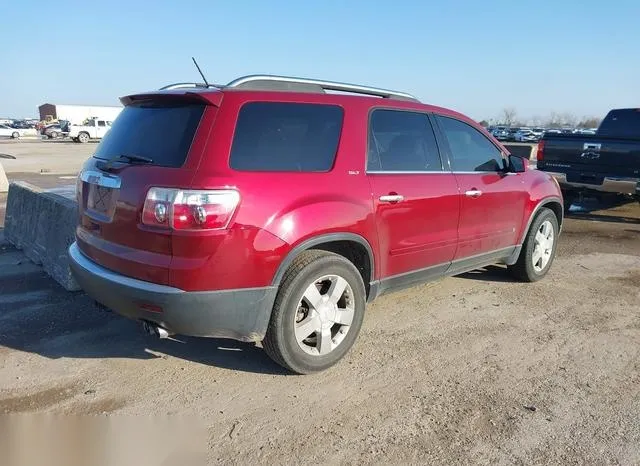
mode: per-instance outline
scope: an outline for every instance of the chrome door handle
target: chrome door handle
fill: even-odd
[[[465,195],[469,197],[476,198],[480,197],[482,195],[482,191],[476,189],[472,189],[465,192]]]
[[[396,194],[397,195],[384,195],[379,197],[379,201],[382,202],[400,202],[404,200],[404,196]]]

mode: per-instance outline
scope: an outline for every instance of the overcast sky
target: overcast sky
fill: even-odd
[[[225,83],[241,75],[259,73],[295,75],[359,83],[411,92],[426,102],[453,108],[477,119],[498,117],[503,107],[515,107],[520,117],[546,116],[551,112],[570,112],[578,116],[602,116],[612,107],[640,106],[640,0],[597,1],[579,0],[523,2],[513,1],[412,1],[269,1],[219,2],[208,0],[138,2],[117,0],[95,3],[67,0],[53,3],[13,1],[2,4],[2,57],[0,61],[0,116],[23,117],[37,116],[37,106],[43,103],[115,105],[123,94],[157,88],[172,82],[200,80],[189,58],[194,54],[211,82]]]

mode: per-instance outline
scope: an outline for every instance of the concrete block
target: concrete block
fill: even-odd
[[[76,202],[74,196],[75,186],[63,189],[45,190],[25,182],[13,182],[9,187],[5,219],[5,239],[22,251],[29,259],[43,267],[44,271],[48,274],[67,290],[77,292],[80,288],[72,275],[68,263],[67,250],[74,240],[76,227],[78,219]]]
[[[4,193],[8,191],[9,185],[7,177],[4,169],[1,163],[0,164],[0,193]]]

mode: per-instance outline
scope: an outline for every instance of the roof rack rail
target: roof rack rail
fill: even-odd
[[[159,90],[169,90],[191,88],[241,89],[252,90],[265,90],[288,91],[323,93],[328,90],[346,92],[380,97],[390,99],[406,100],[420,102],[417,98],[407,93],[390,90],[352,84],[321,80],[273,75],[249,75],[235,79],[226,85],[198,83],[177,83],[164,86]]]
[[[219,88],[224,86],[210,84],[209,86],[203,83],[191,83],[186,82],[182,83],[177,83],[164,86],[159,90],[170,90],[188,88]]]
[[[294,77],[271,75],[250,75],[238,78],[232,81],[224,87],[228,88],[247,89],[278,90],[297,90],[311,92],[322,92],[329,90],[346,92],[376,96],[384,98],[415,101],[419,101],[417,98],[407,93],[377,88],[352,84],[320,80]]]

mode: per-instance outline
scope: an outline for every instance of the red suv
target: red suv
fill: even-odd
[[[420,103],[408,94],[356,85],[276,76],[248,76],[224,86],[178,85],[121,99],[125,107],[78,176],[79,226],[69,252],[73,273],[84,290],[100,304],[141,322],[160,337],[176,334],[260,342],[274,361],[299,374],[327,369],[345,356],[357,337],[365,314],[365,304],[386,292],[500,262],[523,281],[537,281],[547,273],[553,261],[563,218],[563,202],[559,186],[549,174],[528,168],[527,160],[512,155],[475,121],[453,111]]]

